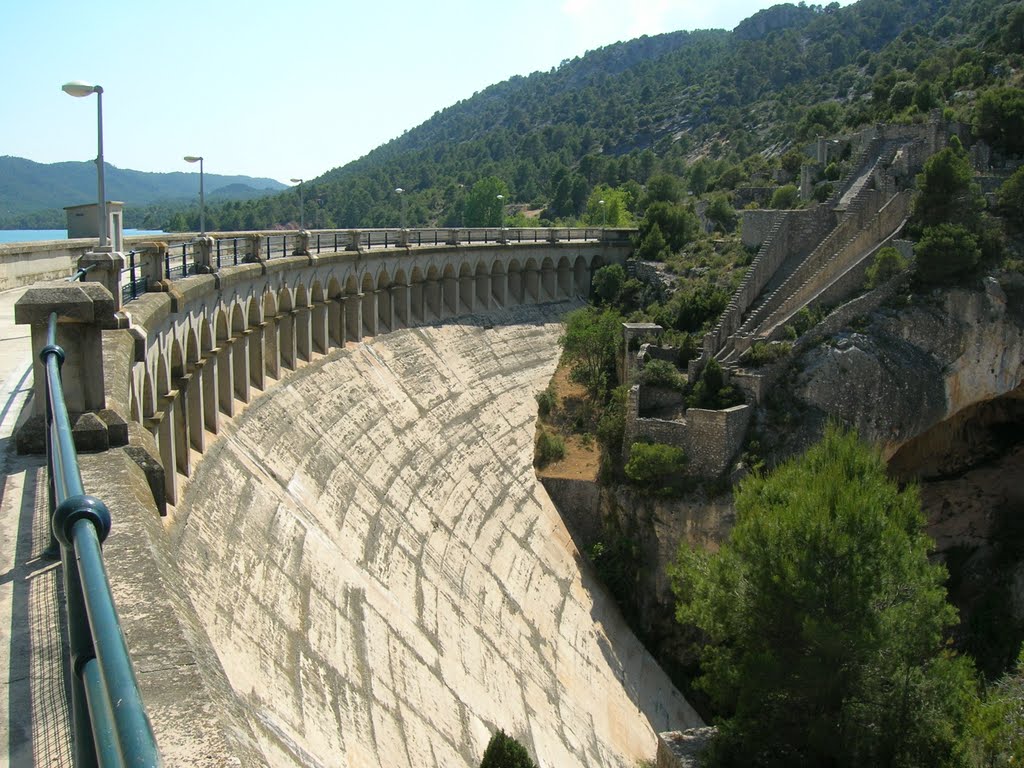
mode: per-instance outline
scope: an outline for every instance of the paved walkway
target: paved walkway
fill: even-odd
[[[59,563],[38,557],[48,544],[45,469],[42,457],[21,457],[15,451],[13,435],[18,418],[29,400],[32,385],[30,337],[28,327],[14,325],[14,305],[25,288],[0,292],[0,494],[0,668],[6,673],[0,699],[0,766],[21,767],[71,765],[71,753],[66,720],[66,695],[63,671],[67,663],[61,641],[62,626],[59,607],[63,598]]]

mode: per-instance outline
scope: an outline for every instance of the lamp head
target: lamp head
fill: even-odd
[[[293,183],[297,183],[301,184],[304,180],[300,178],[292,178],[289,180]]]
[[[203,160],[203,156],[190,156],[192,155],[182,158],[187,162],[192,163],[199,162]]]
[[[404,191],[404,189],[399,187],[394,190],[397,194],[402,194]]]
[[[95,93],[102,94],[103,90],[101,86],[87,83],[83,81],[71,81],[62,85],[62,90],[69,95],[76,97],[85,97]]]

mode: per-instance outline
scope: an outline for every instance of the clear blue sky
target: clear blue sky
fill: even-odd
[[[134,0],[0,0],[0,68],[5,80],[0,108],[0,153],[45,162],[94,159],[96,152],[96,98],[69,98],[59,87],[69,80],[82,80],[103,86],[105,160],[119,167],[147,171],[197,171],[182,161],[183,155],[203,155],[208,173],[310,179],[357,158],[428,119],[435,112],[511,76],[549,70],[561,61],[620,40],[684,29],[731,28],[773,0],[521,0],[515,3],[480,0],[275,0]]]

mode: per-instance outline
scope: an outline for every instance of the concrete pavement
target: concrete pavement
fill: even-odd
[[[45,463],[41,457],[16,455],[13,435],[18,418],[29,401],[32,387],[30,335],[27,327],[14,325],[14,305],[26,288],[0,292],[0,452],[0,666],[5,672],[3,692],[0,696],[0,766],[70,765],[71,755],[66,718],[66,696],[63,671],[67,662],[61,640],[60,604],[63,599],[59,563],[39,557],[49,542],[46,503]]]

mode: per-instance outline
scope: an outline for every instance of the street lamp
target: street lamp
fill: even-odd
[[[598,200],[601,207],[602,215],[602,228],[606,227],[606,216],[605,199]]]
[[[97,97],[98,113],[98,154],[96,162],[97,166],[99,217],[99,248],[106,248],[109,244],[107,214],[105,198],[104,173],[103,144],[102,99],[103,88],[98,85],[94,85],[79,81],[71,81],[61,86],[64,92],[75,97],[85,97],[95,93]]]
[[[504,213],[503,204],[504,194],[497,194],[497,199],[499,203],[500,216],[500,220],[499,227],[504,227]]]
[[[406,211],[405,198],[403,194],[405,190],[399,187],[394,190],[400,198],[400,206],[401,214],[400,212],[401,220],[400,218],[401,229],[406,229]]]
[[[300,200],[300,230],[305,230],[304,223],[304,212],[303,185],[303,178],[291,178],[290,181],[298,184],[298,188]]]
[[[184,161],[191,163],[199,162],[200,166],[200,222],[201,236],[205,237],[205,207],[204,184],[204,173],[203,162],[204,158],[201,156],[184,156]]]

